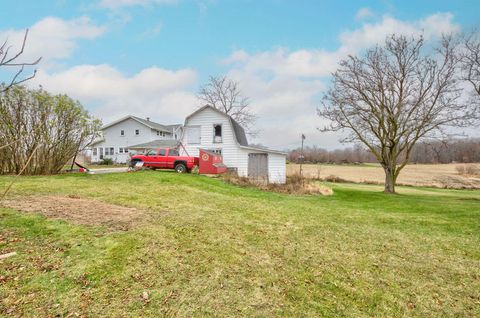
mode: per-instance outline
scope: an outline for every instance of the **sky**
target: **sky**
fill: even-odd
[[[27,84],[32,87],[42,87],[50,92],[66,94],[79,101],[93,115],[107,123],[129,114],[144,117],[164,124],[183,123],[185,117],[201,105],[196,96],[198,89],[208,81],[209,76],[225,75],[238,82],[243,94],[249,97],[251,110],[258,116],[255,128],[259,131],[258,137],[248,141],[278,149],[290,149],[299,146],[302,133],[306,135],[306,144],[331,149],[343,147],[338,133],[325,133],[318,130],[327,123],[315,114],[324,93],[330,84],[330,74],[335,71],[338,62],[349,54],[358,54],[367,48],[383,41],[387,35],[395,32],[409,35],[422,33],[427,40],[435,40],[443,33],[467,31],[480,26],[480,0],[459,1],[427,0],[405,1],[236,0],[113,0],[71,1],[65,0],[33,1],[4,1],[0,13],[0,41],[7,38],[13,49],[18,48],[26,28],[30,29],[27,46],[21,60],[30,61],[42,56],[36,77]],[[0,74],[0,81],[6,81],[6,73]]]

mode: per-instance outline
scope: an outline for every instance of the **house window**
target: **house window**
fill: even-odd
[[[136,129],[135,131],[135,135],[139,135],[140,133],[139,129]]]
[[[93,156],[97,156],[97,148],[93,148]]]
[[[121,148],[119,148],[119,153],[123,153],[124,152],[124,148],[119,147]]]
[[[121,130],[120,133],[121,136],[124,136],[125,134],[124,130]]]
[[[220,124],[216,124],[212,127],[214,127],[214,137],[213,142],[216,143],[221,143],[222,141],[222,125]]]
[[[124,148],[124,153],[128,153],[129,152],[128,148]]]
[[[97,149],[99,149],[99,158],[100,160],[104,158],[104,148],[101,147]]]
[[[157,130],[157,136],[161,135],[160,134],[159,130],[158,132]]]
[[[105,155],[114,155],[114,147],[108,147],[110,148],[105,148]]]

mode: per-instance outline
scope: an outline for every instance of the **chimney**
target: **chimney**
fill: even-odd
[[[150,117],[146,117],[146,120],[149,121],[150,121]]]

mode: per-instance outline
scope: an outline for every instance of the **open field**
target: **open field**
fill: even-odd
[[[480,176],[471,176],[467,177],[457,174],[456,166],[466,166],[471,165],[480,166],[480,164],[412,164],[405,167],[399,175],[398,183],[403,185],[424,186],[459,189],[466,188],[480,189]],[[347,165],[319,164],[306,164],[302,166],[306,177],[321,178],[325,178],[329,176],[336,176],[352,182],[369,183],[376,183],[383,184],[385,177],[383,170],[379,164]],[[287,164],[287,176],[299,172],[299,164]]]
[[[96,175],[64,175],[49,177],[23,177],[14,185],[8,199],[0,209],[0,254],[16,251],[17,255],[0,261],[0,316],[13,317],[83,316],[88,317],[231,316],[346,317],[471,317],[480,316],[480,190],[451,190],[409,187],[399,189],[400,195],[387,195],[380,193],[382,186],[354,184],[331,184],[335,193],[331,196],[292,196],[233,186],[218,179],[156,171],[143,172]],[[11,177],[0,177],[0,189],[4,188]]]

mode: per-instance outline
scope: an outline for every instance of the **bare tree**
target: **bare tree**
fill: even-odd
[[[345,130],[350,132],[343,142],[360,141],[366,145],[382,166],[386,175],[384,192],[395,193],[395,184],[400,172],[408,162],[415,144],[422,139],[446,134],[448,127],[467,127],[479,113],[475,105],[460,102],[461,91],[457,84],[458,59],[456,53],[457,46],[451,37],[444,37],[436,50],[426,56],[423,38],[392,35],[386,38],[384,45],[370,49],[361,57],[351,56],[341,61],[338,69],[333,75],[333,84],[324,97],[322,107],[318,109],[318,114],[332,122],[322,130],[332,131]]]
[[[480,97],[480,37],[479,33],[475,31],[464,37],[463,50],[461,55],[462,73],[462,78],[471,84],[474,90],[475,99],[478,104]]]
[[[243,126],[249,135],[254,135],[258,132],[253,131],[253,127],[256,117],[251,111],[249,105],[249,99],[243,95],[239,87],[238,83],[224,76],[215,77],[211,76],[207,84],[200,88],[197,98],[204,103],[210,105],[227,114]]]
[[[22,83],[33,78],[36,73],[36,69],[32,74],[25,77],[21,77],[22,74],[26,66],[32,66],[36,65],[41,61],[41,57],[36,60],[32,62],[19,62],[18,59],[24,52],[29,31],[28,28],[25,32],[21,48],[18,52],[12,55],[10,53],[11,46],[8,45],[8,39],[6,39],[0,47],[0,67],[12,67],[18,69],[11,80],[0,88],[0,92],[4,91],[15,85]]]

